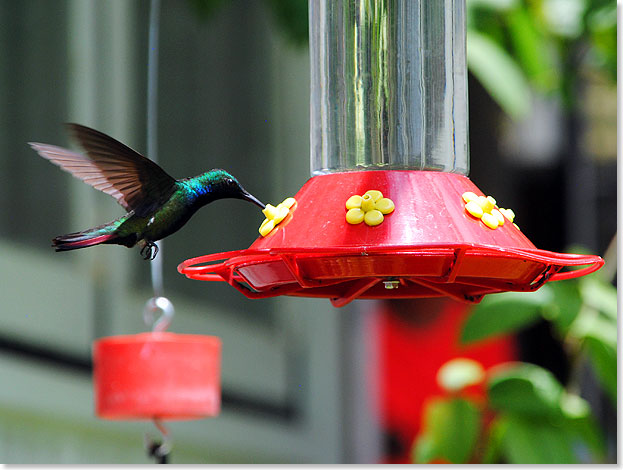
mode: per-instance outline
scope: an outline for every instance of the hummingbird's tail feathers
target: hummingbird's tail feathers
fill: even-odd
[[[117,237],[115,233],[101,234],[98,229],[91,229],[81,232],[72,233],[56,237],[52,241],[52,245],[56,251],[66,251],[98,245],[104,243],[110,243]]]
[[[131,212],[111,222],[94,227],[83,231],[71,233],[55,237],[52,241],[52,246],[57,251],[67,251],[102,244],[117,244],[131,247],[135,245],[137,241],[137,237],[136,233],[124,234],[119,234],[119,228],[134,214]]]

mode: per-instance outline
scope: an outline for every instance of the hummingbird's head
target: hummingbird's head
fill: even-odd
[[[217,173],[219,182],[220,190],[224,197],[242,199],[251,202],[264,209],[265,205],[254,196],[244,189],[234,176],[224,170],[217,169],[211,171]]]

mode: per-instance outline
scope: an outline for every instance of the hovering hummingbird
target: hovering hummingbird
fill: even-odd
[[[91,186],[112,196],[128,213],[112,222],[79,232],[54,237],[52,246],[58,251],[72,250],[102,244],[118,244],[130,248],[138,245],[145,260],[153,260],[157,254],[158,248],[155,242],[179,230],[199,208],[215,200],[226,198],[235,198],[245,200],[264,208],[264,204],[244,189],[234,176],[221,169],[214,169],[194,177],[177,180],[171,177],[157,164],[109,136],[98,131],[78,124],[68,124],[68,129],[86,151],[86,156],[58,146],[38,143],[28,144],[43,157]]]

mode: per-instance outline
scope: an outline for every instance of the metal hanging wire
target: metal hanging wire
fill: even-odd
[[[158,150],[157,146],[158,136],[157,132],[158,112],[158,63],[160,0],[151,0],[150,7],[148,48],[147,95],[147,154],[152,161],[158,163]],[[162,249],[162,240],[156,242],[160,255],[155,257],[151,262],[151,278],[155,297],[163,295],[163,286],[162,263],[163,256]]]
[[[158,63],[159,39],[160,0],[150,0],[148,51],[147,88],[147,154],[150,159],[157,163],[158,159],[157,143],[158,139],[157,131],[158,113]],[[163,250],[162,241],[156,242],[159,255],[150,261],[151,279],[154,296],[148,300],[144,308],[143,317],[145,324],[155,332],[165,332],[171,322],[174,314],[174,307],[170,300],[163,296]],[[172,446],[171,436],[168,430],[158,418],[154,417],[153,423],[161,435],[161,440],[157,441],[145,432],[145,446],[148,456],[156,459],[157,463],[166,464],[168,460]]]

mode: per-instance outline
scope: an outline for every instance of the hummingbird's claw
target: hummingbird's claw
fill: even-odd
[[[143,255],[143,259],[146,260],[154,260],[159,251],[159,249],[156,243],[149,241],[151,242],[146,242],[142,249],[140,250],[140,254]]]
[[[153,250],[153,257],[152,255],[151,260],[155,259],[155,258],[159,251],[159,248],[157,244],[155,243],[154,242],[152,246]]]

